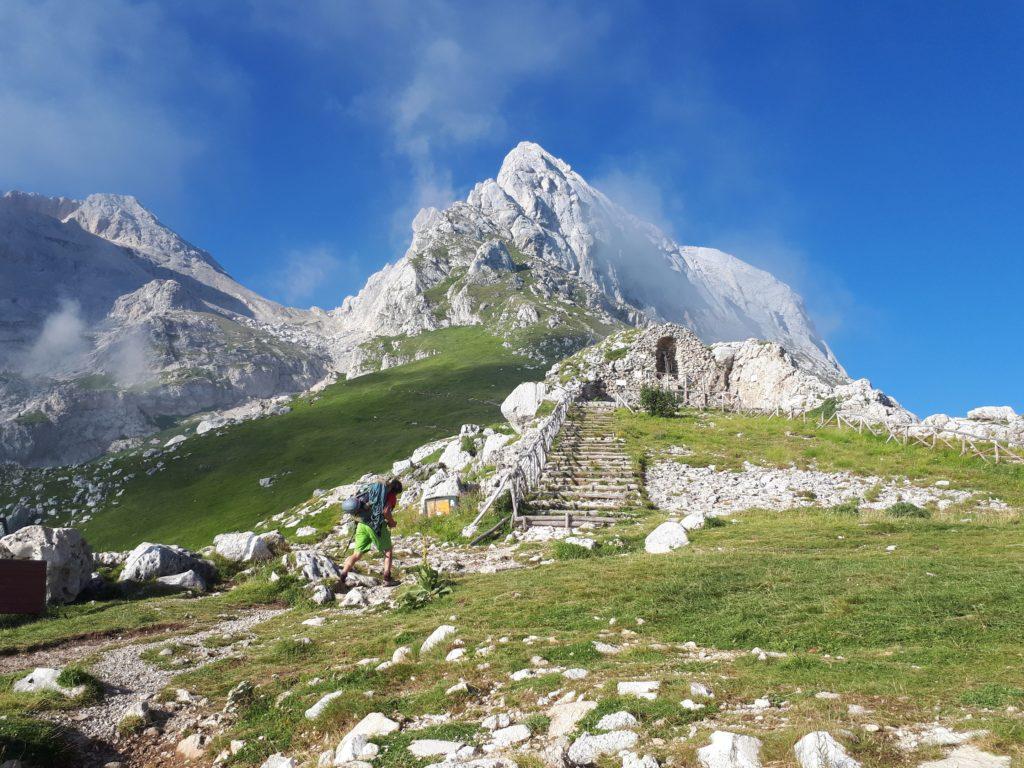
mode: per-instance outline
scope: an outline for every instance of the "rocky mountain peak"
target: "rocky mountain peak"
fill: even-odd
[[[133,196],[116,194],[92,194],[87,197],[69,217],[85,230],[106,240],[142,252],[161,263],[179,269],[193,262],[204,262],[219,271],[223,271],[210,254],[190,244],[165,225]]]
[[[63,197],[51,197],[35,193],[12,190],[5,193],[1,199],[4,208],[14,211],[37,213],[58,220],[63,220],[81,204],[79,200]]]

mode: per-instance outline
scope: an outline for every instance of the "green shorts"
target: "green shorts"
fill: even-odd
[[[354,539],[355,551],[359,553],[364,553],[368,551],[373,547],[382,553],[392,549],[392,541],[390,531],[386,524],[382,525],[381,530],[379,534],[375,534],[372,528],[367,524],[360,522],[357,526]]]

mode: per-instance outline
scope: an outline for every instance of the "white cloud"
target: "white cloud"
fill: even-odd
[[[393,0],[359,5],[325,1],[305,5],[302,18],[296,18],[291,3],[253,5],[257,23],[299,43],[320,64],[334,62],[340,92],[356,80],[361,84],[353,93],[330,100],[345,107],[345,112],[385,128],[393,151],[411,162],[413,182],[408,205],[446,205],[456,195],[443,160],[445,154],[485,142],[509,141],[504,114],[515,107],[512,97],[535,81],[576,68],[584,53],[596,49],[609,23],[605,14],[588,5],[569,3],[555,5],[529,0],[513,4],[490,2],[467,4],[441,0]]]
[[[79,365],[90,350],[90,343],[87,337],[87,326],[80,314],[80,306],[77,301],[66,300],[61,302],[59,309],[47,317],[39,335],[27,353],[22,369],[24,373],[34,376],[53,376],[73,370]]]
[[[0,186],[78,195],[97,190],[123,190],[150,195],[180,186],[185,169],[202,151],[206,141],[200,103],[212,95],[221,103],[237,91],[237,82],[227,69],[194,46],[182,27],[158,5],[117,0],[92,0],[86,3],[21,0],[0,3],[0,142]]]
[[[268,287],[269,291],[285,303],[294,306],[305,304],[320,295],[330,294],[333,286],[344,277],[350,277],[357,267],[352,260],[339,258],[330,246],[318,245],[310,248],[290,251],[285,257],[283,267],[274,273]]]

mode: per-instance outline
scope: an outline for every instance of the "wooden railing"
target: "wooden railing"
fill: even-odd
[[[565,421],[570,409],[581,397],[582,386],[563,391],[552,412],[541,423],[537,431],[522,439],[526,441],[518,447],[515,462],[501,471],[499,482],[495,490],[479,508],[477,516],[462,532],[464,538],[474,536],[480,521],[493,504],[506,491],[510,491],[512,507],[511,515],[513,525],[518,516],[519,502],[537,487],[552,446]],[[497,525],[473,539],[472,544],[478,543],[506,523],[504,517]]]

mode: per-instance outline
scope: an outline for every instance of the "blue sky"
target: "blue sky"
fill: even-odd
[[[462,3],[445,0],[293,3],[288,0],[210,3],[56,2],[7,1],[0,12],[0,187],[76,196],[102,190],[135,194],[169,225],[216,256],[237,279],[287,304],[335,306],[381,265],[402,255],[416,208],[463,197],[474,182],[495,175],[503,155],[520,139],[540,142],[613,197],[686,243],[718,246],[776,273],[803,293],[818,324],[852,376],[866,376],[922,415],[991,403],[1024,408],[1024,323],[1021,318],[1024,222],[1024,6],[1018,2],[952,3],[876,2]]]

